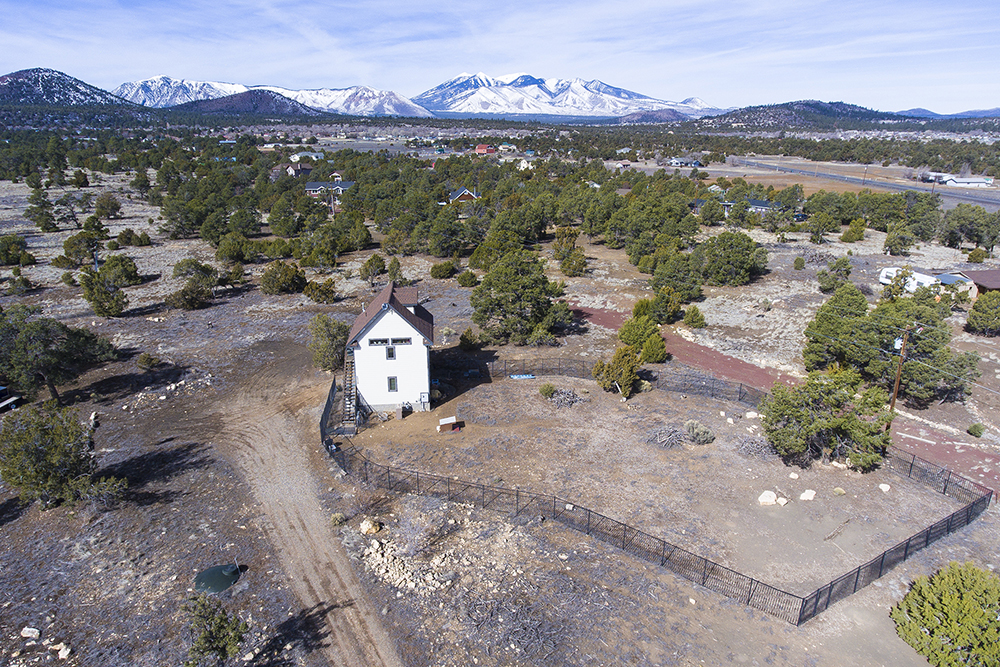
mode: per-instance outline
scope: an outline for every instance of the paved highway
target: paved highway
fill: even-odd
[[[946,204],[968,203],[979,205],[991,212],[1000,210],[1000,194],[995,190],[981,191],[972,189],[966,190],[958,188],[925,184],[916,182],[905,184],[876,178],[871,176],[862,178],[818,171],[818,169],[802,169],[783,166],[776,164],[742,158],[732,157],[734,164],[766,170],[817,177],[854,184],[888,189],[898,191],[932,192],[939,195]]]

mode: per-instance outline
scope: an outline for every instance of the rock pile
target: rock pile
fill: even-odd
[[[556,389],[554,394],[549,400],[559,408],[571,406],[588,401],[584,398],[577,395],[575,391],[566,389]]]

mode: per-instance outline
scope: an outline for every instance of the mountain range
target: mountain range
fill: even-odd
[[[679,103],[659,100],[595,80],[569,79],[540,79],[524,73],[495,78],[482,73],[474,75],[464,73],[411,99],[390,91],[380,91],[364,86],[339,89],[295,90],[274,86],[247,86],[240,84],[193,81],[160,76],[145,80],[124,83],[114,91],[115,95],[147,107],[164,108],[198,100],[219,98],[252,90],[270,90],[314,109],[331,113],[366,116],[446,117],[473,117],[485,115],[495,117],[596,117],[611,118],[648,111],[673,110],[681,114],[680,119],[695,118],[725,111],[713,108],[694,97]]]
[[[460,75],[410,99],[391,91],[381,91],[365,86],[336,89],[294,90],[275,86],[193,81],[162,76],[125,83],[110,93],[53,69],[35,68],[0,76],[0,106],[118,108],[129,115],[158,108],[216,115],[318,116],[324,114],[367,116],[534,119],[554,121],[568,119],[635,123],[692,122],[704,129],[732,128],[819,127],[963,119],[1000,118],[1000,109],[977,110],[943,116],[922,108],[899,112],[880,112],[840,102],[803,101],[738,109],[718,109],[693,96],[677,103],[661,100],[594,80],[572,79],[543,79],[521,73],[494,78],[482,73]]]

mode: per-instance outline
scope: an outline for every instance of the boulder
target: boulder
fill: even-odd
[[[816,493],[816,491],[811,489],[807,489],[800,494],[800,500],[807,501],[814,500]]]
[[[887,494],[890,490],[891,488],[889,484],[883,483],[884,484],[879,484],[879,488],[882,492]]]
[[[789,502],[787,498],[782,497],[778,497],[776,501],[778,505],[783,507],[784,506]]]
[[[799,478],[799,476],[797,473],[793,472],[792,471],[789,475],[789,478],[794,480]]]
[[[363,535],[370,535],[378,533],[381,529],[381,525],[376,521],[367,518],[362,520],[359,527],[360,533]]]
[[[770,490],[765,490],[767,491],[762,492],[758,498],[759,505],[764,506],[774,506],[777,502],[777,496],[775,492]]]
[[[26,626],[20,631],[20,636],[27,639],[38,639],[40,636],[40,630],[32,627]]]
[[[839,487],[835,487],[833,490],[834,495],[841,496],[846,495],[846,491],[843,488]]]

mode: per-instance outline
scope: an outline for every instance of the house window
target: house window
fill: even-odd
[[[395,348],[390,346],[391,347],[386,347],[386,360],[394,360],[396,357]]]
[[[388,377],[388,392],[395,392],[398,390],[397,377]]]
[[[389,339],[376,339],[372,338],[368,342],[370,346],[384,346],[389,345]]]
[[[395,346],[396,345],[410,345],[412,341],[411,342],[411,338],[391,338],[391,344]]]

